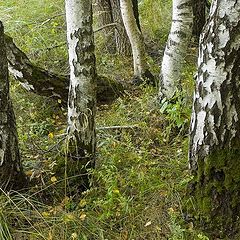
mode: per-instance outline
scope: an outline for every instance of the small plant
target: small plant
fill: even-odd
[[[181,96],[178,92],[172,99],[168,100],[165,98],[161,101],[160,106],[160,112],[165,115],[167,122],[168,120],[168,125],[166,129],[166,135],[169,137],[172,132],[176,132],[176,130],[179,134],[184,133],[185,133],[186,129],[188,129],[190,121],[191,110],[190,105],[187,101],[185,97],[184,98],[182,93]]]

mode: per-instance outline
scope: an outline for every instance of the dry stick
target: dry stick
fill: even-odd
[[[139,126],[135,125],[127,125],[123,126],[109,126],[96,128],[96,130],[108,130],[123,129],[128,129],[139,128]]]

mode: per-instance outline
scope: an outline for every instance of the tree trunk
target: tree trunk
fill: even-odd
[[[8,190],[13,188],[18,189],[22,188],[26,183],[26,179],[23,171],[21,163],[19,150],[18,145],[18,139],[16,127],[15,116],[13,110],[12,105],[9,94],[8,64],[7,62],[5,41],[4,36],[4,30],[1,20],[0,22],[0,78],[0,188],[4,190]]]
[[[195,40],[198,44],[200,36],[200,35],[202,31],[206,21],[206,0],[195,0],[193,6],[193,29],[192,34],[195,39]]]
[[[124,26],[121,15],[120,4],[119,0],[109,0],[111,1],[112,11],[114,23],[116,23],[115,34],[116,47],[117,53],[122,55],[129,56],[132,54],[131,50],[131,46],[125,29]]]
[[[13,74],[15,78],[21,82],[22,86],[28,90],[40,95],[46,96],[50,96],[54,98],[61,99],[63,103],[67,103],[68,94],[69,90],[69,76],[53,73],[32,64],[31,62],[24,52],[21,51],[14,43],[12,38],[6,35],[5,36],[7,53],[8,63],[9,72]],[[107,78],[103,76],[97,76],[97,102],[101,104],[105,104],[110,102],[114,100],[118,97],[123,93],[123,87],[121,83]]]
[[[193,17],[192,12],[192,6],[193,0],[173,0],[173,5],[172,24],[170,32],[164,54],[162,63],[160,79],[160,86],[159,97],[162,98],[167,97],[165,98],[170,99],[174,95],[177,90],[179,83],[180,85],[181,72],[185,56],[186,56],[187,48],[191,37]]]
[[[212,4],[208,21],[200,40],[200,50],[198,62],[198,71],[197,84],[195,92],[191,124],[190,147],[189,157],[190,159],[190,167],[194,177],[193,181],[189,188],[190,194],[195,200],[194,206],[196,210],[195,216],[206,230],[212,231],[213,239],[228,235],[229,239],[234,239],[230,235],[235,233],[237,222],[240,216],[240,191],[239,187],[240,183],[240,67],[240,2],[235,0],[214,0]]]
[[[132,0],[132,4],[133,10],[134,15],[138,29],[141,31],[141,27],[140,22],[139,15],[138,0]]]
[[[134,15],[132,1],[130,0],[120,0],[120,4],[122,17],[125,28],[131,44],[133,56],[134,68],[134,75],[135,79],[138,79],[142,81],[146,79],[152,78],[151,80],[153,80],[153,76],[151,74],[148,68],[148,66],[146,56],[145,46],[143,37],[137,25],[136,20]]]
[[[67,32],[67,36],[69,52],[70,76],[70,81],[68,105],[68,127],[69,149],[70,160],[77,160],[80,164],[86,168],[89,167],[94,167],[95,163],[96,139],[95,125],[96,105],[96,70],[94,48],[94,44],[92,24],[92,2],[88,0],[84,0],[80,1],[76,0],[66,0],[66,10]],[[87,184],[86,178],[83,178],[83,184]]]
[[[95,6],[96,4],[97,20],[97,24],[99,28],[102,28],[102,35],[104,40],[104,44],[106,48],[109,53],[115,53],[116,51],[116,44],[114,36],[114,26],[109,27],[105,27],[103,26],[108,26],[109,24],[113,24],[114,20],[113,22],[112,8],[111,5],[110,0],[96,0]]]

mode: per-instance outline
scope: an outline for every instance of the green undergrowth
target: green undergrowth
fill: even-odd
[[[204,239],[201,234],[196,232],[191,224],[186,226],[183,219],[182,202],[187,184],[191,179],[188,172],[187,163],[187,155],[188,139],[182,129],[187,128],[188,124],[183,121],[178,130],[175,126],[171,128],[173,122],[177,120],[167,112],[162,112],[156,99],[157,91],[151,87],[140,87],[130,91],[110,105],[99,106],[97,118],[97,133],[98,139],[96,169],[92,170],[91,188],[83,193],[79,192],[77,186],[68,185],[68,181],[75,178],[77,183],[78,176],[65,176],[55,171],[55,166],[65,161],[65,128],[66,112],[61,106],[50,99],[36,96],[25,91],[18,83],[12,82],[12,94],[18,126],[21,151],[24,162],[24,170],[31,180],[31,188],[21,193],[12,192],[1,194],[0,208],[4,217],[4,231],[14,239],[100,239],[117,239],[121,240],[130,239],[175,239]],[[168,109],[174,108],[174,104],[169,104]],[[182,115],[188,122],[189,116]],[[171,131],[165,131],[168,127]],[[176,110],[181,111],[182,107]]]
[[[67,113],[60,100],[56,101],[30,93],[23,89],[19,83],[11,78],[11,93],[16,116],[21,154],[25,172],[30,180],[30,187],[20,192],[1,192],[0,197],[0,239],[28,239],[67,240],[71,239],[88,240],[152,240],[166,239],[175,240],[208,239],[203,235],[197,232],[192,224],[185,225],[182,208],[186,186],[191,179],[189,175],[187,155],[188,141],[187,130],[189,126],[190,117],[191,95],[188,90],[193,89],[192,75],[194,71],[193,60],[186,62],[183,77],[183,92],[170,101],[159,103],[157,99],[157,90],[151,87],[128,87],[123,96],[110,105],[98,106],[97,122],[97,153],[96,168],[90,171],[91,177],[91,188],[84,192],[78,190],[79,175],[66,175],[68,165],[66,159],[66,117]],[[34,63],[59,73],[68,73],[63,0],[50,1],[24,0],[5,0],[0,2],[0,17],[4,24],[7,33],[12,36],[19,47],[26,52]],[[170,24],[171,1],[147,0],[139,3],[143,32],[153,54],[147,59],[155,76],[159,76],[159,56],[158,51],[162,49],[167,37]],[[104,53],[101,48],[101,38],[96,36],[96,52],[98,73],[106,75],[125,83],[132,78],[132,59]],[[68,184],[75,181],[75,185]]]

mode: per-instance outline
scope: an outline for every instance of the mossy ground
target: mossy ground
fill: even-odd
[[[191,178],[188,171],[187,149],[188,145],[187,129],[189,124],[191,104],[191,96],[186,97],[186,92],[193,88],[192,74],[195,70],[194,63],[195,54],[194,50],[190,52],[194,57],[188,58],[183,76],[183,91],[173,103],[169,102],[160,104],[156,100],[157,90],[152,87],[131,87],[111,105],[98,106],[97,125],[98,146],[97,167],[92,172],[91,188],[83,193],[72,183],[78,184],[79,175],[66,175],[65,166],[69,167],[66,158],[65,132],[66,128],[66,110],[61,105],[61,101],[57,101],[32,94],[21,88],[19,83],[11,78],[11,89],[17,121],[20,145],[25,172],[31,179],[32,187],[20,193],[13,192],[0,194],[0,214],[5,217],[0,219],[0,234],[7,234],[7,239],[67,239],[121,240],[134,239],[138,240],[181,239],[208,239],[202,234],[197,232],[191,223],[187,225],[183,222],[182,200],[186,192],[186,187]],[[23,0],[6,0],[0,3],[0,16],[6,26],[6,30],[14,39],[20,48],[24,50],[35,63],[49,69],[63,73],[68,72],[67,53],[65,42],[64,1],[60,0],[51,1]],[[159,72],[159,63],[167,36],[170,23],[165,24],[171,13],[170,1],[145,1],[140,4],[142,27],[148,43],[150,69],[157,76]],[[127,81],[132,78],[132,64],[131,59],[108,54],[101,51],[101,41],[96,35],[96,48],[98,73],[123,81]],[[118,129],[105,128],[112,126],[126,126]],[[153,8],[156,15],[146,13],[152,13]]]

